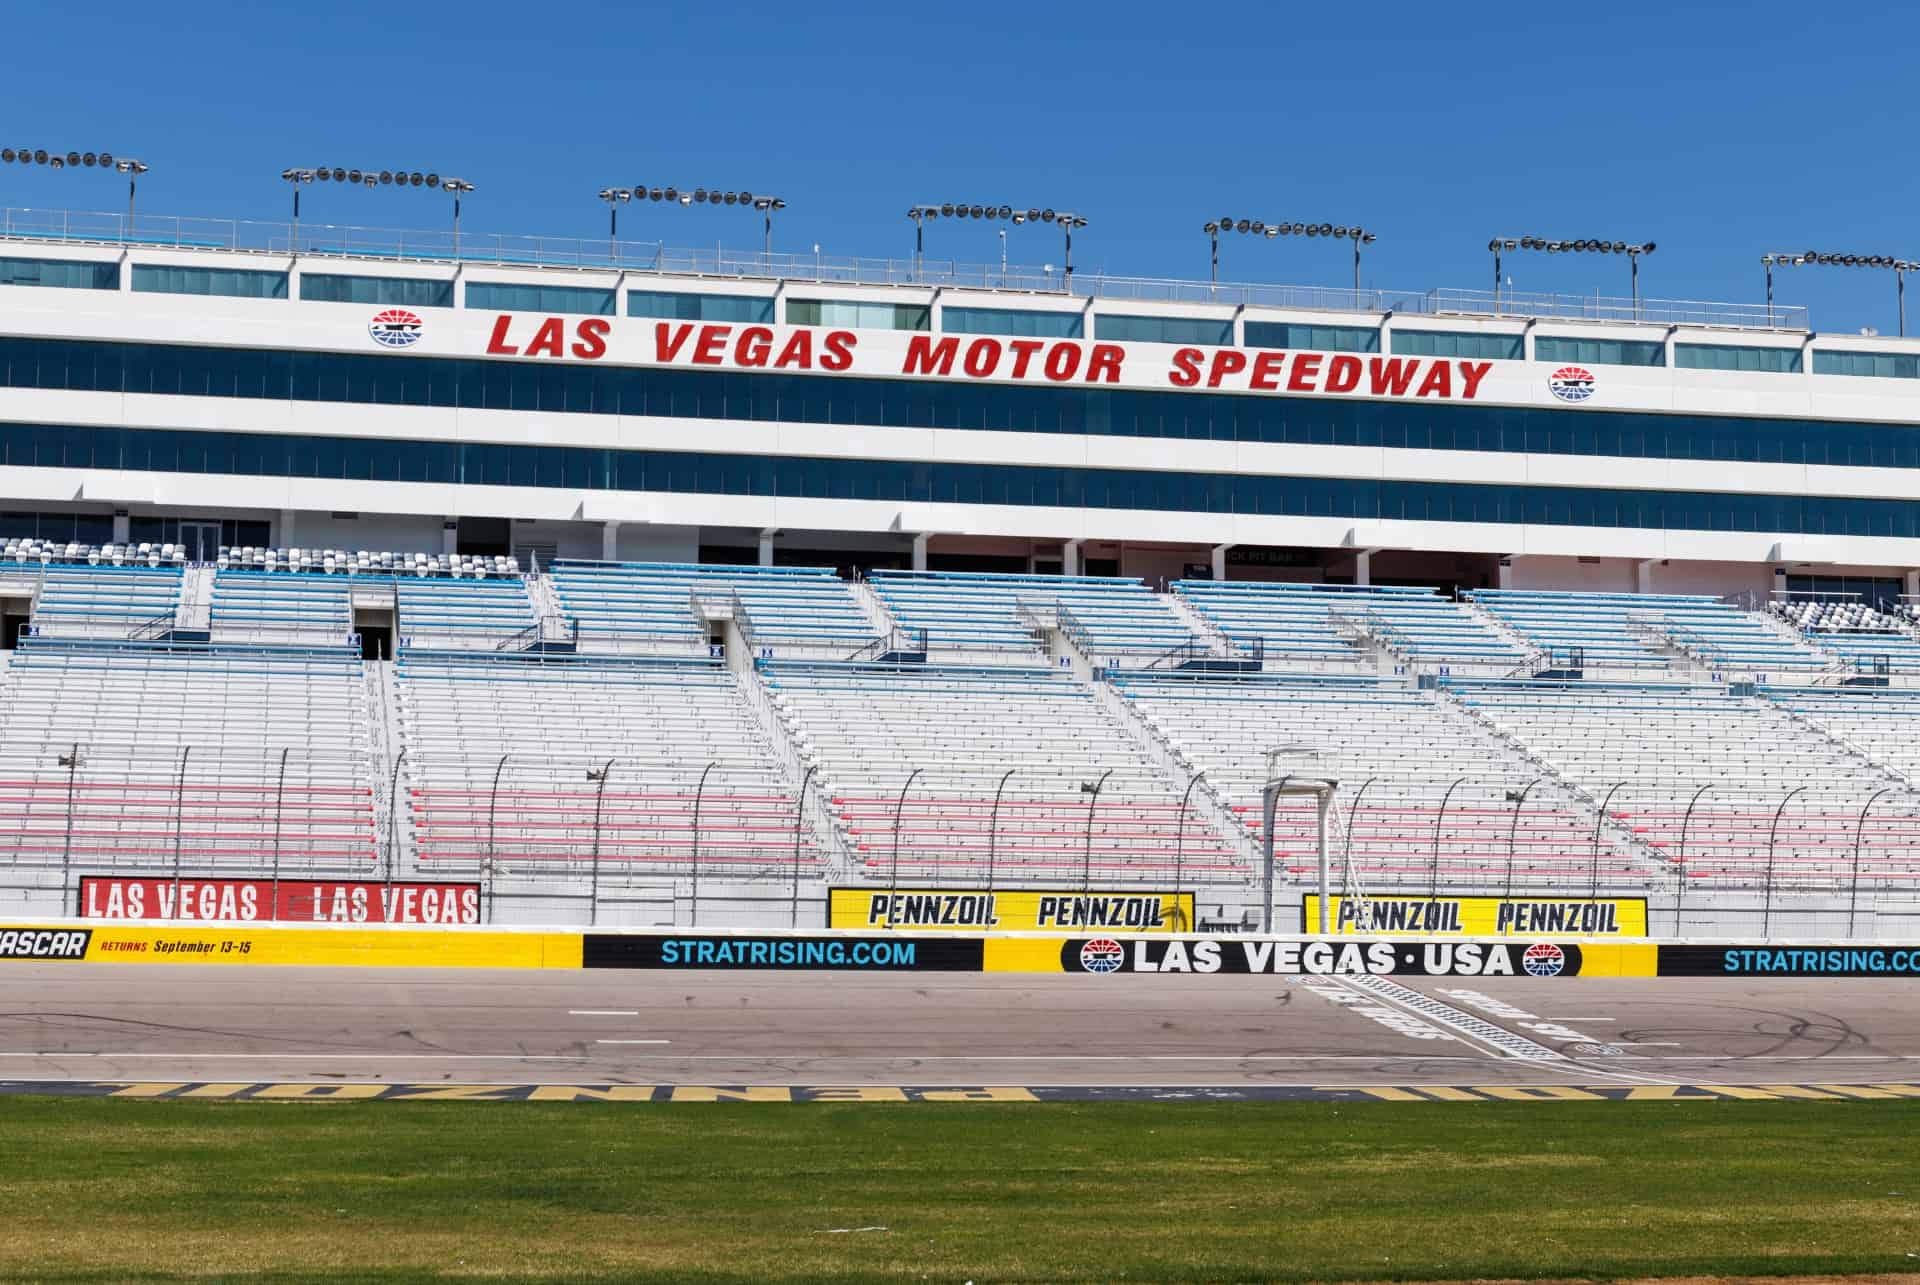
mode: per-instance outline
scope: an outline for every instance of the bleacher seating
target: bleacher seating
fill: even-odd
[[[1848,663],[1856,670],[1871,670],[1883,662],[1889,673],[1920,674],[1920,641],[1907,631],[1910,626],[1901,619],[1859,601],[1802,599],[1777,600],[1769,606],[1772,613],[1792,628],[1800,631],[1810,644]]]
[[[1191,642],[1193,632],[1138,578],[875,570],[869,582],[896,621],[908,629],[926,629],[930,649],[936,652],[1009,652],[1026,661],[1041,644],[1034,624],[1066,628],[1096,660],[1156,655]]]
[[[623,874],[686,875],[697,855],[701,874],[790,876],[794,867],[795,797],[741,698],[736,677],[714,662],[636,657],[536,656],[410,651],[397,662],[400,715],[418,854],[426,872],[474,868],[488,856],[521,871],[584,869],[595,851],[594,810],[600,805],[599,859]],[[802,863],[817,873],[819,850],[810,833],[802,835]],[[605,786],[587,775],[611,762]],[[717,764],[702,789],[700,779],[709,762]],[[492,791],[496,770],[500,772],[497,805]]]
[[[830,794],[837,818],[868,879],[978,883],[997,881],[1094,881],[1095,886],[1243,878],[1247,870],[1236,854],[1195,814],[1181,826],[1180,799],[1162,773],[1086,687],[1044,667],[917,665],[900,668],[796,662],[765,667],[776,706]],[[993,807],[998,785],[1011,769],[999,807]]]
[[[185,546],[169,543],[110,544],[99,546],[84,543],[43,540],[32,538],[8,539],[0,549],[0,563],[49,565],[53,564],[111,566],[180,566],[185,564]]]
[[[351,586],[345,578],[305,574],[273,574],[264,572],[219,570],[213,579],[209,623],[215,640],[293,641],[320,644],[343,644],[352,630]]]
[[[1350,855],[1354,877],[1364,890],[1504,891],[1510,874],[1516,888],[1645,888],[1650,868],[1606,839],[1594,850],[1591,820],[1549,781],[1532,789],[1517,817],[1513,798],[1543,773],[1434,695],[1371,678],[1254,677],[1197,679],[1134,672],[1115,676],[1116,685],[1195,770],[1224,794],[1232,810],[1256,835],[1263,822],[1261,795],[1270,747],[1307,745],[1329,750],[1341,786],[1334,818],[1333,859],[1342,869]],[[1289,874],[1305,876],[1317,860],[1316,803],[1309,797],[1286,797],[1275,811],[1275,857]]]
[[[183,575],[177,566],[129,567],[70,565],[48,565],[40,572],[43,577],[30,623],[36,634],[54,637],[125,639],[144,628],[165,629],[164,621],[178,609]]]
[[[0,692],[0,846],[14,862],[122,870],[172,870],[177,862],[188,873],[266,873],[277,856],[282,869],[365,875],[372,867],[375,845],[368,714],[361,661],[343,648],[185,647],[174,644],[51,642],[34,639],[15,653]],[[72,776],[72,824],[67,831],[69,770],[58,761],[78,746],[81,759]],[[282,750],[287,750],[284,791],[279,776]]]
[[[319,575],[441,577],[477,579],[520,576],[521,569],[516,556],[376,552],[294,547],[283,549],[246,546],[219,549],[215,566],[222,570],[247,570]]]
[[[1610,811],[1674,864],[1691,884],[1759,886],[1769,865],[1769,838],[1775,813],[1784,805],[1772,860],[1779,886],[1832,887],[1850,874],[1855,820],[1865,800],[1893,781],[1763,699],[1729,696],[1720,688],[1674,685],[1586,683],[1574,686],[1493,682],[1454,684],[1462,700],[1598,798],[1621,783]],[[1909,877],[1920,877],[1920,860],[1907,857]]]
[[[1526,653],[1433,589],[1419,588],[1181,580],[1173,588],[1236,644],[1246,645],[1260,638],[1271,669],[1318,662],[1353,663],[1363,659],[1353,642],[1359,631],[1372,635],[1402,659],[1420,665],[1483,665],[1510,668],[1523,662]]]
[[[1765,673],[1817,672],[1828,667],[1828,659],[1770,629],[1763,621],[1720,599],[1706,595],[1567,592],[1535,590],[1475,590],[1468,596],[1546,653],[1556,667],[1565,667],[1577,653],[1587,669],[1667,669],[1680,651],[1715,669]]]
[[[814,648],[829,653],[851,652],[880,633],[861,609],[848,586],[829,568],[728,566],[658,563],[613,563],[558,559],[548,576],[566,615],[579,621],[582,649],[653,650],[705,655],[708,635],[693,613],[690,599],[697,594],[721,615],[729,614],[734,597],[745,607],[755,647]]]

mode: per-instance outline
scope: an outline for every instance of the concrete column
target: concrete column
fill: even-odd
[[[1062,574],[1068,576],[1076,576],[1080,574],[1080,559],[1081,541],[1071,540],[1064,543],[1062,547]]]
[[[618,560],[618,537],[622,524],[613,520],[603,523],[601,556],[603,560],[612,561]]]
[[[1211,562],[1212,578],[1217,582],[1222,582],[1226,580],[1226,566],[1227,552],[1231,546],[1224,544],[1212,547],[1211,552]]]
[[[448,517],[443,520],[442,529],[442,554],[453,555],[457,554],[458,540],[458,522],[456,518]]]
[[[1511,589],[1513,577],[1512,572],[1512,558],[1504,557],[1498,560],[1496,575],[1496,588],[1503,589]]]
[[[130,540],[130,517],[128,511],[123,509],[116,509],[113,514],[111,543],[123,545]]]
[[[931,533],[916,533],[913,538],[911,570],[924,572],[927,568],[927,551]]]
[[[775,530],[769,528],[760,531],[758,539],[758,565],[765,567],[771,567],[774,563],[774,540]]]
[[[1904,593],[1911,597],[1920,598],[1920,569],[1909,569],[1904,572]],[[120,538],[116,534],[116,539]]]
[[[1635,563],[1635,593],[1651,593],[1651,573],[1658,560],[1643,560]]]
[[[284,549],[292,546],[295,538],[295,510],[282,509],[278,525],[271,535],[277,547]]]
[[[1370,563],[1373,550],[1364,548],[1356,553],[1354,580],[1355,586],[1370,586]]]

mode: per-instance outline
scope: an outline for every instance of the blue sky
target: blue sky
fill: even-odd
[[[1763,249],[1814,249],[1920,257],[1912,216],[1920,175],[1904,143],[1916,119],[1905,6],[1856,4],[1835,20],[1801,5],[1613,2],[1602,6],[1052,4],[1004,5],[499,3],[267,5],[208,0],[194,7],[17,0],[9,7],[8,144],[138,154],[154,167],[141,186],[142,212],[283,219],[289,201],[277,173],[288,164],[434,168],[474,180],[467,230],[600,236],[607,220],[594,192],[607,184],[715,185],[784,195],[775,248],[865,255],[910,254],[909,203],[957,200],[1076,208],[1093,221],[1076,242],[1076,268],[1203,279],[1208,216],[1361,223],[1380,234],[1365,261],[1366,284],[1398,290],[1490,284],[1489,235],[1655,240],[1641,283],[1647,296],[1760,302]],[[1828,267],[1781,275],[1778,299],[1811,306],[1818,330],[1895,329],[1891,273]],[[1351,278],[1344,247],[1316,240],[1235,238],[1223,244],[1222,279],[1341,285]],[[314,189],[302,212],[310,220],[392,227],[439,226],[443,202],[418,191]],[[650,207],[623,218],[622,237],[755,248],[759,228],[739,211]],[[97,173],[10,167],[0,171],[0,204],[113,210],[122,195]],[[1518,289],[1625,294],[1623,258],[1526,255],[1508,263]],[[929,253],[981,262],[999,258],[992,226],[943,222],[930,232]],[[1010,234],[1015,262],[1058,261],[1058,233],[1020,228]]]

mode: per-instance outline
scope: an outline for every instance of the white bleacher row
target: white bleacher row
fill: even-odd
[[[1826,888],[1844,886],[1852,877],[1857,817],[1869,797],[1895,780],[1763,699],[1731,696],[1718,688],[1671,685],[1601,684],[1559,685],[1519,683],[1456,683],[1459,698],[1598,798],[1619,785],[1609,812],[1667,858],[1690,884],[1759,888],[1772,868],[1775,887]],[[1885,814],[1905,818],[1863,861],[1863,881],[1920,883],[1920,821],[1907,801],[1887,800]]]
[[[874,570],[869,584],[895,621],[906,630],[925,630],[930,653],[1010,652],[1018,663],[1030,663],[1040,647],[1034,619],[1068,628],[1096,660],[1157,655],[1192,642],[1192,633],[1166,603],[1137,578]]]
[[[1830,667],[1832,659],[1769,628],[1763,620],[1713,596],[1513,590],[1474,590],[1467,596],[1548,655],[1554,668],[1566,668],[1577,655],[1587,670],[1644,670],[1670,668],[1674,659],[1669,649],[1681,651],[1714,668],[1772,674],[1817,673]]]
[[[182,572],[176,567],[136,568],[48,566],[38,573],[40,581],[31,619],[32,631],[43,636],[124,639],[141,627],[171,616],[177,609],[182,591]]]
[[[13,655],[0,696],[0,852],[18,864],[58,864],[69,856],[76,870],[171,870],[176,862],[189,873],[265,873],[276,851],[284,871],[366,873],[375,854],[369,722],[361,662],[349,653],[267,648],[175,648],[152,644],[66,644],[33,640]],[[72,774],[72,818],[68,828],[69,770],[58,761],[78,747],[81,761]]]
[[[1292,754],[1273,770],[1333,775],[1341,782],[1334,813],[1333,860],[1363,890],[1502,891],[1508,887],[1563,890],[1646,888],[1658,873],[1604,837],[1596,849],[1589,813],[1542,776],[1542,771],[1431,694],[1368,678],[1180,677],[1137,673],[1116,675],[1115,684],[1193,770],[1201,771],[1253,834],[1260,830],[1267,748],[1318,747],[1325,753],[1311,761]],[[1317,863],[1316,804],[1304,796],[1283,798],[1275,813],[1275,859],[1284,872],[1304,878]],[[1516,811],[1515,793],[1526,794]]]
[[[1511,667],[1525,660],[1525,653],[1459,606],[1432,589],[1279,583],[1182,580],[1173,589],[1246,653],[1257,638],[1270,667],[1352,667],[1368,659],[1353,640],[1363,629],[1405,660],[1417,663]]]
[[[796,800],[739,693],[735,676],[713,662],[689,660],[478,655],[411,651],[396,663],[408,795],[420,867],[426,873],[473,870],[488,857],[522,874],[576,875],[587,871],[596,848],[594,813],[599,808],[598,854],[604,876],[687,876],[697,859],[700,874],[791,877],[794,869]],[[818,876],[821,855],[811,833],[801,834],[801,861],[808,878]],[[612,764],[604,785],[587,775]]]
[[[731,615],[736,598],[744,610],[755,647],[814,648],[826,654],[847,654],[870,642],[880,631],[861,609],[850,588],[829,568],[732,566],[655,563],[613,563],[558,558],[547,576],[566,615],[578,621],[582,649],[705,655],[708,631],[694,611],[694,596],[720,619]]]
[[[517,577],[494,579],[429,578],[373,572],[350,579],[337,575],[221,570],[214,574],[209,621],[215,638],[340,644],[353,630],[352,589],[371,587],[390,591],[397,609],[401,633],[414,645],[494,648],[534,624],[534,612],[524,581]]]
[[[1860,751],[1908,782],[1920,782],[1920,693],[1910,689],[1774,687],[1766,690],[1768,699]]]
[[[522,572],[516,556],[405,552],[356,551],[297,547],[220,546],[215,564],[222,568],[331,574],[366,574],[483,577],[516,576]],[[112,566],[188,566],[185,544],[153,542],[97,545],[16,537],[0,545],[0,563]]]
[[[868,880],[947,881],[960,883],[1090,881],[1096,885],[1244,880],[1248,871],[1236,853],[1197,813],[1182,817],[1181,799],[1164,775],[1086,687],[1044,667],[915,665],[897,667],[795,662],[764,666],[775,707],[827,791],[839,826]]]
[[[1885,613],[1864,602],[1809,599],[1775,600],[1770,606],[1771,613],[1804,636],[1810,644],[1851,664],[1857,670],[1870,670],[1883,663],[1891,673],[1920,674],[1920,641],[1909,632],[1913,623],[1906,618]]]

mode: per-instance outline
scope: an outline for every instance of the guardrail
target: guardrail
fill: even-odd
[[[1070,275],[1056,265],[985,264],[911,256],[885,258],[668,247],[665,242],[370,227],[8,207],[0,209],[0,238],[304,256],[611,270],[629,273],[829,284],[955,288],[1141,302],[1169,302],[1314,311],[1523,318],[1802,331],[1811,325],[1807,308],[1797,306],[1441,288],[1420,291],[1220,282],[1122,275],[1083,270]]]

